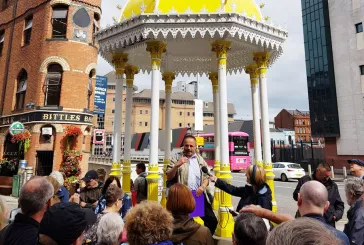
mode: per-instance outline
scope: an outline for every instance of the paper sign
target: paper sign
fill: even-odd
[[[199,197],[196,196],[196,191],[192,191],[193,196],[195,200],[196,205],[195,209],[190,215],[190,217],[194,218],[195,217],[204,217],[204,193]]]

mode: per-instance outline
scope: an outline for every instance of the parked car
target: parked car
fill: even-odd
[[[289,180],[290,179],[299,179],[306,174],[305,173],[304,169],[299,165],[301,164],[286,162],[277,162],[272,164],[273,168],[273,172],[275,176],[275,179],[279,179],[285,182]]]

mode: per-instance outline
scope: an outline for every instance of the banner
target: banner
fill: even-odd
[[[105,138],[105,130],[101,129],[95,129],[94,132],[93,143],[96,144],[104,144]]]
[[[106,105],[107,85],[107,77],[101,76],[96,76],[96,84],[94,96],[94,109],[93,113],[96,114],[104,114],[105,112]]]

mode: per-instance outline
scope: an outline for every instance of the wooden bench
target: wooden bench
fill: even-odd
[[[0,177],[0,195],[5,195],[10,196],[12,193],[12,189],[13,177],[1,176]]]

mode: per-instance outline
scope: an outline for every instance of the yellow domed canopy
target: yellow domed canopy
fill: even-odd
[[[247,17],[254,18],[259,21],[262,19],[262,18],[259,6],[252,0],[128,0],[128,1],[123,10],[121,16],[120,21],[134,17],[143,14],[203,14],[224,12],[228,13],[232,13],[245,14]]]

